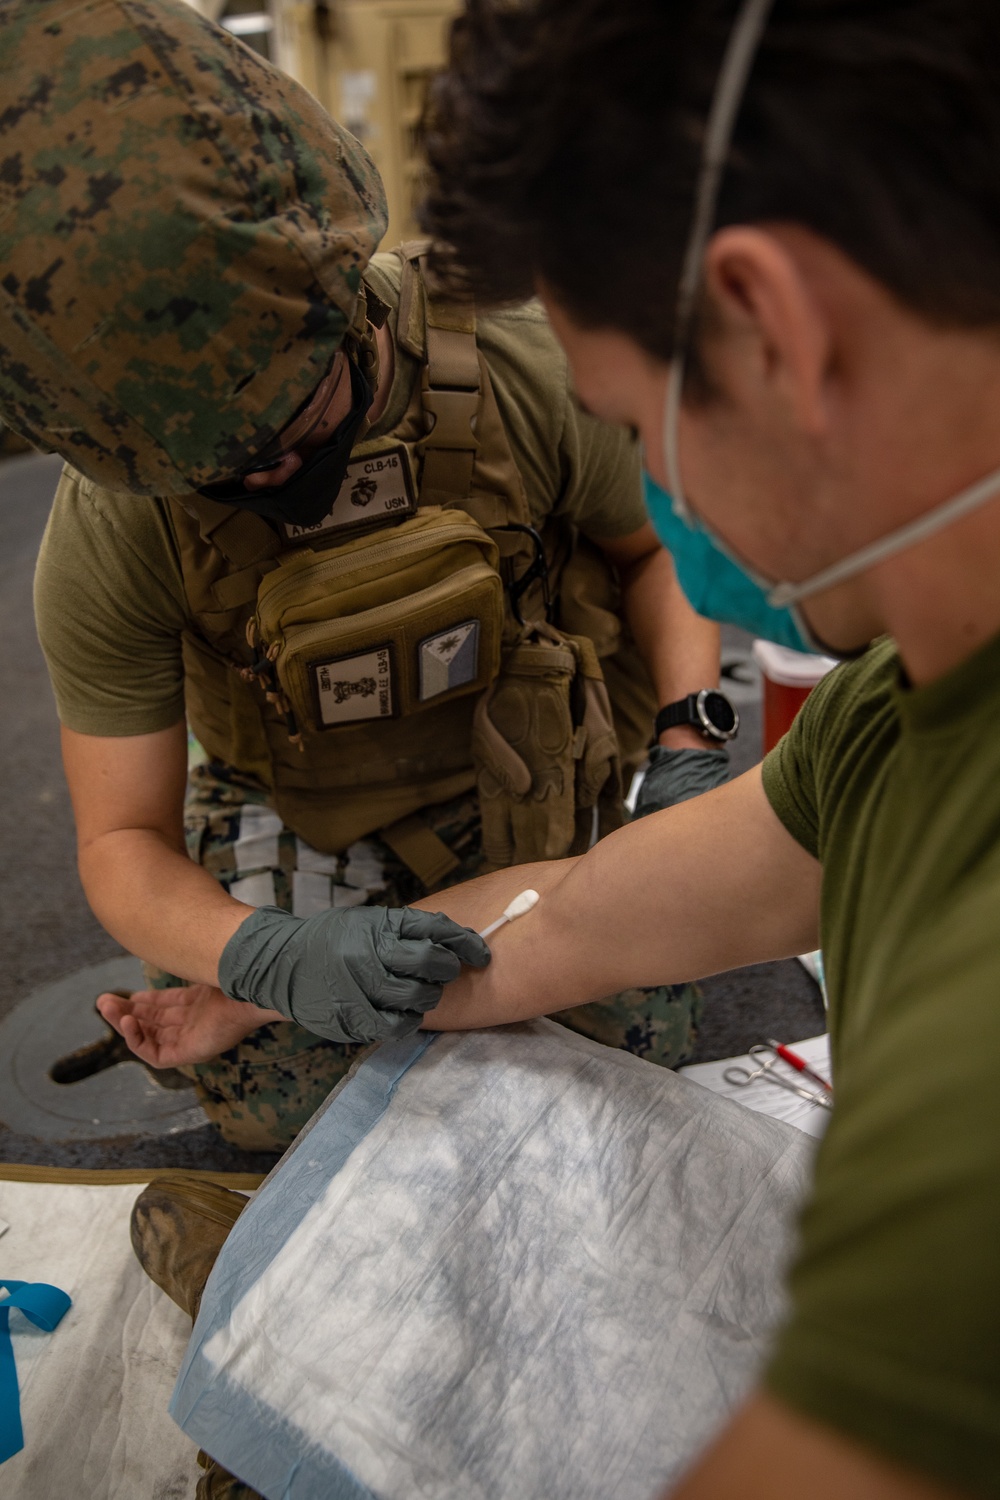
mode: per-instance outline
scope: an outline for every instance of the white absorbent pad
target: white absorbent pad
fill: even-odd
[[[0,1467],[0,1492],[6,1500],[192,1500],[199,1473],[196,1446],[169,1420],[168,1401],[190,1332],[190,1321],[145,1275],[132,1252],[129,1235],[130,1210],[143,1184],[97,1186],[0,1181],[0,1215],[10,1226],[0,1241],[0,1272],[18,1280],[49,1282],[71,1295],[73,1304],[53,1333],[41,1333],[16,1314],[10,1314],[11,1333],[20,1391],[24,1448]]]
[[[171,1407],[184,1431],[269,1500],[610,1500],[650,1500],[683,1466],[749,1390],[782,1307],[780,1286],[791,1224],[808,1175],[812,1142],[781,1122],[761,1117],[648,1063],[541,1021],[492,1031],[416,1037],[382,1046],[338,1091],[237,1223],[212,1273]]]

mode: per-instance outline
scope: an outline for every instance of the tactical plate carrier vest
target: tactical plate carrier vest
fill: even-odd
[[[597,653],[611,656],[618,644],[612,580],[600,554],[562,524],[548,527],[542,552],[475,335],[474,308],[440,301],[426,291],[419,245],[404,246],[397,341],[423,364],[408,409],[390,436],[356,444],[346,478],[327,516],[313,528],[278,527],[253,514],[199,497],[169,503],[188,601],[195,623],[183,641],[188,722],[209,755],[260,781],[286,825],[323,852],[339,852],[376,830],[431,888],[458,862],[417,813],[479,785],[486,860],[490,866],[567,855],[622,821],[619,749]],[[614,672],[640,745],[655,712],[652,691],[632,653],[618,651]],[[386,312],[370,290],[362,299],[354,335]],[[560,629],[551,624],[546,583],[562,589]]]

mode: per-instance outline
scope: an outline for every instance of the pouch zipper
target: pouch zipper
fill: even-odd
[[[398,538],[375,544],[369,549],[361,549],[347,556],[339,556],[316,562],[314,576],[326,581],[348,573],[361,566],[367,566],[399,556],[431,550],[449,541],[468,540],[482,545],[475,532],[480,532],[488,544],[490,540],[472,520],[439,527],[415,537]],[[300,568],[279,583],[268,593],[266,606],[269,611],[275,611],[287,593],[294,593],[299,586],[304,568]],[[262,607],[259,600],[256,614],[259,621]]]

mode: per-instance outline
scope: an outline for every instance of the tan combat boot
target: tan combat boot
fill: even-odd
[[[224,1242],[248,1200],[241,1194],[203,1180],[172,1173],[149,1184],[137,1198],[131,1217],[131,1239],[134,1252],[149,1277],[192,1318],[196,1316],[206,1281]]]
[[[259,1493],[251,1489],[203,1452],[198,1454],[198,1463],[206,1472],[200,1477],[196,1492],[196,1500],[262,1500]]]
[[[216,1184],[178,1174],[161,1176],[142,1191],[132,1209],[131,1234],[133,1249],[146,1274],[194,1319],[207,1279],[226,1237],[248,1201],[244,1196]],[[261,1500],[260,1496],[203,1452],[198,1454],[198,1462],[205,1471],[197,1485],[196,1500]]]

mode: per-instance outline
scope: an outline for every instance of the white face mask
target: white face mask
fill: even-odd
[[[727,47],[708,118],[693,220],[678,290],[674,356],[670,368],[664,415],[664,440],[667,475],[675,514],[688,525],[700,524],[717,545],[756,586],[766,591],[766,603],[776,609],[788,609],[804,639],[826,654],[838,654],[816,638],[798,606],[801,601],[840,584],[942,530],[1000,493],[1000,468],[916,518],[799,583],[769,580],[741,560],[694,514],[685,497],[679,464],[679,423],[685,366],[684,350],[690,334],[705,250],[714,220],[718,194],[738,110],[773,0],[747,0],[737,19]]]

